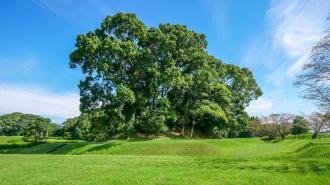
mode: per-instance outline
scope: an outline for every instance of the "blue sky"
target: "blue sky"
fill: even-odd
[[[330,0],[281,0],[277,1],[255,0],[213,0],[163,0],[120,0],[97,0],[14,0],[0,2],[0,114],[17,111],[42,115],[52,118],[56,122],[60,122],[69,117],[77,116],[79,112],[79,93],[77,85],[82,76],[79,71],[68,69],[68,54],[74,50],[75,38],[77,34],[85,33],[98,27],[106,15],[112,15],[118,12],[127,12],[134,13],[149,27],[154,27],[162,23],[185,24],[190,29],[206,34],[209,43],[208,52],[225,62],[251,68],[264,93],[262,97],[252,103],[246,110],[253,115],[263,115],[275,112],[308,113],[315,109],[310,102],[299,98],[299,90],[293,87],[294,76],[308,59],[309,49],[321,38],[328,24],[326,20],[330,7]]]

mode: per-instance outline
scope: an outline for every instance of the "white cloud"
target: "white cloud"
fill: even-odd
[[[257,38],[254,42],[250,44],[245,54],[242,59],[242,65],[247,67],[257,69],[261,67],[259,66],[267,67],[265,68],[269,69],[273,68],[274,64],[276,64],[276,61],[274,61],[273,53],[271,52],[270,52],[269,48],[271,48],[271,42],[268,41],[272,38],[268,35],[269,36],[264,35],[266,36],[261,36]]]
[[[265,33],[257,36],[250,46],[242,60],[242,64],[258,72],[257,79],[263,82],[264,95],[259,102],[252,103],[247,110],[250,112],[260,112],[267,113],[271,102],[272,112],[282,112],[297,113],[301,111],[309,111],[315,107],[308,102],[298,98],[299,90],[295,89],[292,84],[295,76],[306,62],[308,62],[310,51],[314,44],[321,38],[325,31],[327,24],[326,19],[329,12],[330,0],[319,0],[315,1],[305,0],[273,0],[266,14],[266,22],[269,26]]]
[[[326,18],[329,12],[330,1],[324,0],[313,1],[305,0],[273,0],[266,14],[266,15],[269,26],[268,30],[262,35],[258,35],[254,42],[250,46],[242,60],[243,65],[252,66],[262,65],[267,67],[269,70],[274,71],[280,66],[282,66],[283,73],[278,77],[285,77],[286,74],[290,76],[294,73],[298,72],[300,67],[308,60],[309,53],[313,45],[319,40],[326,30],[327,25]]]
[[[264,93],[264,95],[257,100],[251,102],[249,106],[245,110],[251,115],[259,116],[262,115],[267,115],[273,113],[282,113],[284,112],[294,114],[306,113],[307,114],[315,110],[315,108],[310,101],[303,99],[300,98],[294,95],[293,96],[284,91],[283,91],[279,89],[273,91]]]
[[[309,54],[306,54],[302,56],[297,60],[298,61],[294,63],[286,72],[287,75],[289,76],[293,76],[299,72],[304,65],[305,64],[306,64],[308,60]]]
[[[4,84],[0,84],[0,114],[15,112],[19,112],[28,113],[50,117],[63,118],[63,119],[76,116],[80,114],[79,109],[79,95],[72,93],[55,93],[44,90],[40,88],[32,87],[28,87],[16,86]]]
[[[280,87],[289,82],[288,79],[294,77],[308,60],[311,49],[322,36],[326,29],[326,18],[329,12],[330,1],[320,0],[316,1],[302,0],[294,0],[290,1],[282,0],[273,0],[267,13],[267,17],[270,23],[270,33],[272,36],[271,42],[273,47],[270,48],[273,58],[277,59],[277,65],[272,66],[271,73],[267,75],[268,81],[273,83],[274,87]],[[286,58],[279,58],[280,54],[286,56]]]
[[[271,27],[271,33],[273,38],[272,42],[275,50],[283,51],[291,60],[287,64],[291,66],[288,72],[291,75],[299,71],[301,67],[308,59],[308,54],[313,46],[321,37],[323,35],[326,28],[326,18],[329,12],[330,1],[322,0],[315,1],[305,0],[292,0],[290,1],[282,0],[272,1],[271,6],[268,11],[267,14]]]
[[[250,114],[254,115],[263,114],[268,114],[272,111],[273,101],[274,100],[265,97],[261,97],[257,100],[252,101],[248,107],[247,107],[246,111]]]

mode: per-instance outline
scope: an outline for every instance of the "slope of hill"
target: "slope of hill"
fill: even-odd
[[[257,138],[241,139],[202,139],[196,140],[174,139],[164,137],[155,139],[142,141],[129,141],[116,140],[105,142],[78,142],[72,143],[61,141],[55,141],[26,148],[6,149],[0,149],[0,175],[1,185],[20,184],[81,184],[85,185],[120,184],[195,184],[228,184],[259,185],[265,184],[270,185],[322,185],[330,183],[330,176],[329,139],[313,140],[306,139],[298,140],[290,139],[274,143],[263,141]],[[11,139],[2,139],[5,144]]]
[[[299,140],[288,139],[274,143],[263,141],[257,138],[239,139],[223,139],[219,140],[215,139],[201,139],[197,140],[173,139],[165,137],[154,139],[141,141],[141,140],[126,142],[128,141],[115,140],[104,142],[79,142],[51,141],[50,143],[40,144],[36,146],[26,148],[8,149],[4,149],[0,150],[0,153],[35,154],[74,154],[97,155],[171,155],[194,156],[214,156],[249,157],[263,157],[268,156],[291,155],[308,156],[312,157],[316,154],[320,156],[328,156],[329,143],[327,143],[330,139],[314,140],[303,139]]]

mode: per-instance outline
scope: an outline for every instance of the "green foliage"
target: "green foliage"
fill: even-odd
[[[165,124],[166,118],[166,114],[162,114],[162,111],[157,110],[153,110],[147,109],[141,115],[141,119],[139,123],[137,123],[137,128],[138,130],[142,130],[146,133],[148,134],[164,132],[168,130],[166,125]]]
[[[60,128],[59,125],[53,123],[52,124],[50,119],[44,118],[40,116],[29,114],[25,114],[17,112],[13,112],[15,113],[7,114],[0,116],[0,135],[15,136],[24,136],[24,138],[28,141],[41,142],[39,141],[45,140],[48,138],[46,137],[53,135],[54,131]]]
[[[91,124],[90,120],[87,114],[82,114],[78,117],[72,118],[67,119],[66,121],[62,123],[63,129],[64,131],[63,136],[65,139],[84,140],[89,140],[92,138],[91,133],[91,128],[90,130]]]
[[[32,115],[27,115],[31,118],[24,120],[27,121],[26,127],[25,127],[23,132],[24,138],[24,140],[29,141],[31,141],[37,143],[42,141],[46,141],[49,136],[52,135],[53,132],[55,128],[54,125],[51,124],[51,120],[49,119],[38,116]]]
[[[212,135],[216,138],[222,138],[227,137],[228,133],[228,130],[221,129],[217,127],[213,127],[212,131]]]
[[[15,112],[14,113],[8,114],[7,114],[0,116],[0,135],[15,136],[24,134],[23,133],[23,131],[27,123],[25,122],[27,121],[25,117],[26,117],[23,113]]]
[[[113,16],[106,17],[101,24],[101,27],[92,32],[77,36],[76,48],[70,55],[70,67],[75,68],[80,67],[86,78],[79,83],[81,99],[81,104],[80,108],[83,113],[91,114],[98,122],[92,122],[92,128],[105,138],[113,136],[119,133],[123,133],[128,137],[136,132],[149,133],[158,133],[164,131],[168,128],[181,127],[183,135],[185,125],[190,125],[193,129],[195,125],[209,131],[214,127],[225,130],[238,130],[246,125],[248,116],[245,110],[251,100],[258,98],[262,93],[255,80],[251,71],[231,64],[226,64],[210,55],[206,52],[207,44],[205,35],[189,30],[186,26],[170,24],[161,24],[156,28],[148,28],[133,14],[119,13]]]
[[[299,135],[299,139],[301,134],[304,134],[308,132],[308,122],[301,116],[296,116],[296,117],[293,121],[292,127],[290,131],[291,131],[291,134],[295,135]]]

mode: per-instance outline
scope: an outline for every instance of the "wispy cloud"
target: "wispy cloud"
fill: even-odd
[[[329,11],[330,1],[322,0],[315,1],[303,0],[296,0],[288,1],[282,0],[280,1],[273,1],[270,8],[267,13],[271,27],[271,33],[273,37],[273,41],[272,42],[275,50],[283,51],[293,62],[290,61],[291,69],[289,72],[293,73],[299,71],[297,69],[303,65],[308,59],[308,54],[311,48],[320,38],[323,34],[326,27],[326,18]]]
[[[211,21],[217,31],[217,36],[220,38],[224,38],[227,36],[228,32],[228,30],[226,29],[228,26],[228,14],[229,6],[230,6],[228,1],[219,1],[215,0],[217,1],[210,1],[204,2],[204,6],[208,9],[211,16]]]
[[[312,104],[312,103],[306,100],[300,98],[296,96],[293,96],[284,91],[280,89],[275,89],[275,90],[268,92],[257,100],[251,102],[249,107],[245,110],[251,115],[267,115],[271,113],[284,113],[282,112],[297,114],[303,113],[308,114],[315,110],[315,108]]]
[[[299,72],[301,68],[308,60],[309,53],[312,47],[323,35],[326,28],[326,18],[329,12],[330,1],[324,0],[313,1],[305,0],[273,0],[265,16],[268,24],[268,30],[263,35],[259,35],[251,45],[242,60],[242,64],[257,70],[263,65],[263,72],[259,78],[263,80],[267,89],[264,93],[265,95],[255,103],[253,101],[247,110],[251,113],[257,113],[260,107],[264,106],[269,107],[270,103],[264,99],[272,100],[271,109],[283,111],[300,111],[305,105],[305,109],[310,109],[311,104],[297,103],[297,98],[293,99],[287,98],[286,94],[292,93],[292,84],[295,75]],[[275,95],[272,91],[279,92]],[[298,104],[303,107],[294,106]]]
[[[35,114],[50,117],[55,117],[59,119],[63,119],[72,117],[76,116],[80,114],[79,109],[79,95],[72,93],[58,93],[50,92],[39,87],[28,87],[20,85],[16,85],[0,84],[0,114],[15,112],[19,112]]]
[[[2,76],[3,77],[10,75],[17,74],[27,74],[33,71],[33,70],[36,66],[38,62],[36,58],[32,57],[27,57],[25,58],[0,58],[0,80]]]
[[[290,66],[288,70],[287,68],[286,75],[291,76],[293,76],[299,72],[304,65],[308,61],[309,55],[309,53],[306,54],[301,56],[296,62],[291,65],[291,68]]]
[[[96,18],[105,18],[103,17],[112,13],[111,8],[108,1],[100,0],[95,1],[83,0],[34,0],[35,4],[36,4],[45,10],[50,12],[58,16],[82,24],[86,23],[86,21],[94,22]]]

